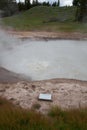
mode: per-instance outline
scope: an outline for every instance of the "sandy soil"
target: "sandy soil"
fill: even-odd
[[[16,75],[2,68],[0,68],[0,96],[7,98],[7,99],[12,101],[13,103],[22,107],[23,108],[36,108],[37,104],[39,104],[40,108],[37,110],[43,113],[46,113],[51,106],[56,105],[57,105],[62,108],[72,108],[87,107],[87,81],[83,81],[64,79],[54,79],[42,81],[32,82],[33,81],[26,82],[28,81],[21,81],[24,79],[18,77],[18,75]],[[87,34],[75,33],[59,33],[49,32],[22,32],[8,31],[9,33],[18,37],[19,38],[34,38],[59,39],[87,39]],[[52,102],[46,101],[42,101],[38,100],[38,97],[40,93],[48,93],[52,94]]]
[[[39,107],[37,111],[39,111],[43,113],[47,113],[50,108],[51,107],[56,105],[64,109],[77,108],[82,107],[87,107],[87,82],[80,81],[76,80],[72,80],[58,79],[52,79],[52,80],[32,82],[25,82],[25,81],[12,84],[0,84],[0,96],[7,98],[7,99],[12,101],[15,104],[20,106],[25,109],[32,108],[36,109],[38,107],[34,107],[37,106],[39,103],[40,109]],[[44,101],[38,100],[38,97],[40,93],[47,93],[52,94],[52,101]]]

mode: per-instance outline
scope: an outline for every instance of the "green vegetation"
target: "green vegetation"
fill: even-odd
[[[3,17],[8,16],[10,16],[18,12],[18,7],[16,1],[17,0],[0,0],[0,10],[4,11],[3,12]]]
[[[35,103],[34,105],[33,103],[32,109],[36,110],[37,108],[37,110],[40,109],[41,105],[39,103]]]
[[[76,7],[51,7],[41,6],[37,6],[35,7],[34,7],[28,10],[17,15],[11,17],[3,18],[4,25],[10,26],[14,28],[16,30],[32,30],[49,31],[55,31],[59,32],[57,31],[73,32],[86,32],[87,34],[87,23],[81,23],[75,22],[75,17]]]
[[[73,5],[76,6],[77,6],[76,16],[76,20],[81,22],[85,22],[86,21],[87,23],[87,0],[73,0]]]
[[[59,107],[54,107],[49,111],[48,115],[43,115],[34,111],[35,110],[24,110],[20,108],[13,105],[9,102],[4,99],[0,98],[0,130],[86,130],[87,128],[87,109],[83,109],[69,110],[65,111],[58,108]]]

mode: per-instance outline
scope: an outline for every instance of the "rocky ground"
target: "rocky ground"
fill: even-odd
[[[43,113],[46,113],[49,109],[51,106],[55,106],[56,105],[64,109],[78,108],[82,107],[87,107],[87,82],[75,80],[57,79],[53,79],[51,80],[40,81],[34,82],[29,82],[21,81],[16,83],[12,83],[4,84],[0,83],[0,96],[1,96],[9,100],[15,104],[21,106],[21,107],[26,109],[31,108],[35,109]],[[38,99],[40,93],[46,93],[52,94],[52,101],[43,101]]]

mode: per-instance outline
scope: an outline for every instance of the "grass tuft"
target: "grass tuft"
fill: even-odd
[[[32,105],[32,109],[36,109],[36,110],[40,109],[41,105],[38,103],[36,103]]]

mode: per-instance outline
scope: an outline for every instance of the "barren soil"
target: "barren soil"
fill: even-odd
[[[44,39],[73,39],[78,40],[82,39],[87,40],[87,33],[72,32],[53,32],[41,31],[43,32],[39,31],[21,31],[7,30],[9,34],[15,35],[19,38],[37,38],[41,39],[39,38]]]
[[[21,106],[21,107],[26,109],[31,108],[35,109],[43,113],[47,113],[51,106],[55,106],[56,105],[62,108],[63,109],[67,109],[83,107],[87,107],[87,82],[85,82],[74,80],[56,79],[52,80],[32,82],[26,82],[24,81],[11,84],[0,84],[0,96],[4,97],[9,100],[10,100],[15,104]],[[52,94],[52,102],[50,101],[44,101],[38,100],[38,97],[40,93],[47,93]],[[39,108],[36,107],[39,105]]]

